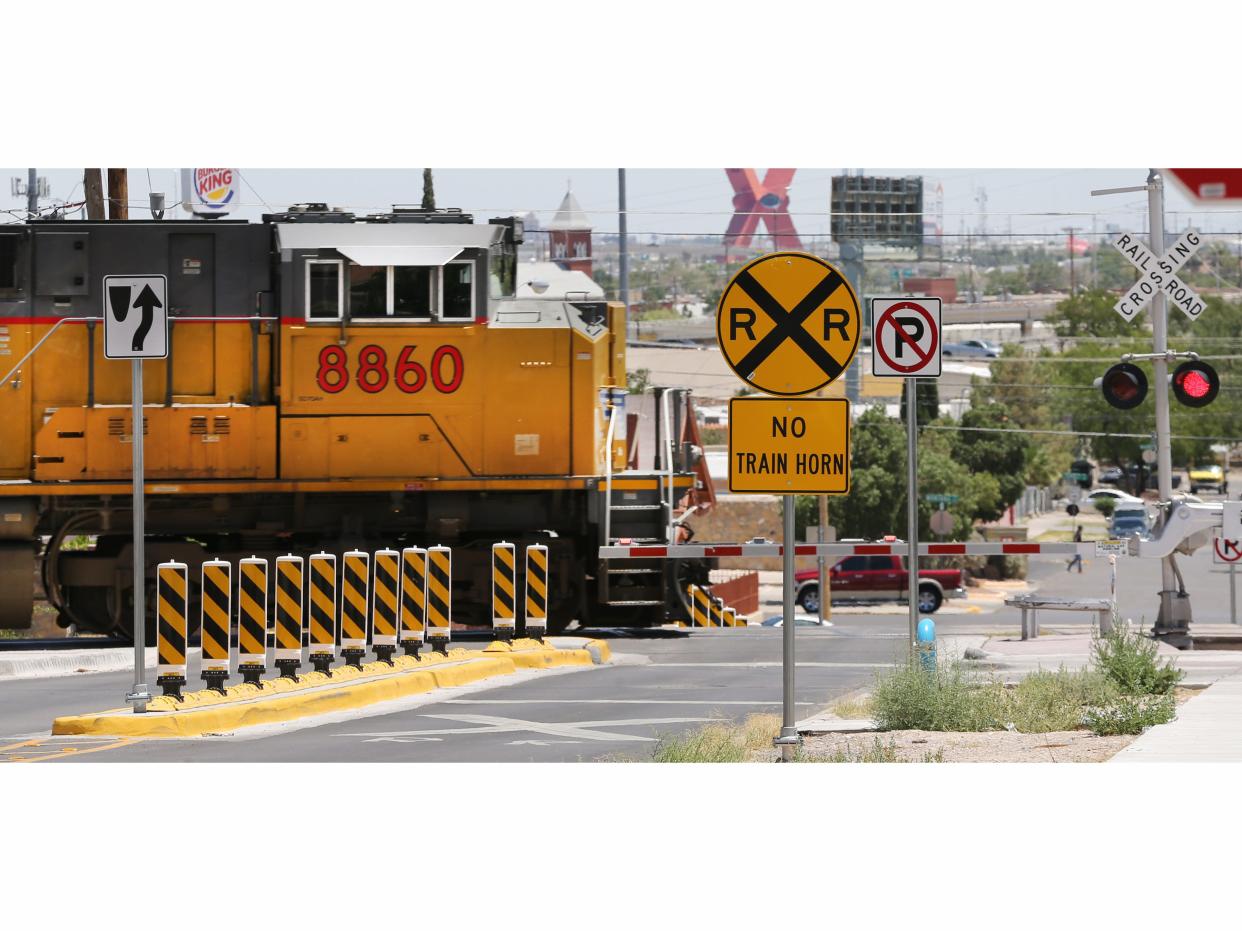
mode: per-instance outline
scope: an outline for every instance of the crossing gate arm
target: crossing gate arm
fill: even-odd
[[[640,558],[683,559],[703,559],[717,557],[765,557],[782,556],[785,550],[781,544],[764,542],[739,544],[617,545],[599,547],[600,559]],[[1095,541],[1078,543],[1068,542],[1044,543],[1016,542],[938,543],[923,543],[918,546],[919,556],[969,556],[1022,555],[1093,556],[1097,553]],[[880,543],[831,543],[794,545],[795,556],[905,555],[909,549],[903,541]]]
[[[1229,502],[1201,503],[1178,502],[1172,506],[1167,519],[1148,538],[1134,537],[1130,539],[1130,554],[1147,558],[1162,558],[1176,552],[1191,554],[1199,547],[1210,544],[1215,530],[1224,528],[1227,508],[1230,512],[1230,524],[1235,525],[1239,522],[1238,511],[1242,502]],[[1230,537],[1231,533],[1225,532],[1221,536]]]

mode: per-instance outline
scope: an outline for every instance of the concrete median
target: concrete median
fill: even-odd
[[[330,676],[316,672],[304,674],[296,681],[286,678],[267,680],[261,686],[244,684],[228,687],[223,694],[209,689],[186,693],[182,702],[164,695],[152,700],[146,713],[138,714],[127,708],[57,718],[52,725],[52,735],[75,735],[183,738],[299,719],[326,713],[360,709],[381,702],[507,675],[523,670],[606,664],[610,657],[606,642],[585,640],[581,644],[560,646],[522,639],[511,643],[494,642],[482,650],[452,649],[445,655],[431,653],[417,658],[400,656],[393,663],[371,662],[359,668],[337,667]]]

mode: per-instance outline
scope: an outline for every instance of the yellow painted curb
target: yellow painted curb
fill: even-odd
[[[152,700],[143,715],[124,709],[54,719],[52,735],[76,735],[158,737],[189,737],[257,725],[277,723],[332,712],[349,710],[446,687],[459,686],[525,669],[591,665],[608,661],[606,657],[596,660],[589,649],[562,650],[534,641],[517,641],[513,644],[493,644],[483,651],[451,650],[447,656],[436,654],[395,658],[393,667],[376,661],[360,668],[336,668],[330,677],[314,672],[302,675],[297,683],[289,679],[266,680],[264,688],[244,684],[228,688],[225,695],[206,689],[185,694],[182,704],[165,695]],[[606,644],[600,654],[608,657]]]

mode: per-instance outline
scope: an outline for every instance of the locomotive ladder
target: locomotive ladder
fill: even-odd
[[[609,418],[605,450],[605,500],[600,542],[606,546],[612,545],[622,538],[654,544],[672,545],[676,535],[673,437],[680,435],[681,408],[673,410],[670,396],[675,395],[680,404],[684,389],[657,389],[659,402],[657,444],[662,455],[656,471],[639,473],[627,472],[627,477],[641,476],[655,478],[659,489],[659,502],[617,504],[613,495],[612,453],[616,422],[625,412],[613,408]],[[600,570],[600,598],[605,605],[620,607],[653,607],[665,604],[665,575],[668,569],[661,560],[631,559],[622,561],[605,561]],[[626,528],[622,534],[614,533],[619,528]]]

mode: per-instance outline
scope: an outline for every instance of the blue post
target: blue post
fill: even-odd
[[[916,632],[917,644],[917,653],[921,664],[926,671],[935,671],[937,661],[937,654],[935,624],[931,618],[923,617],[918,624]]]

